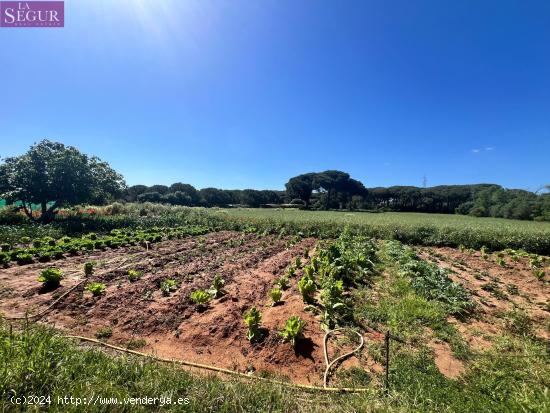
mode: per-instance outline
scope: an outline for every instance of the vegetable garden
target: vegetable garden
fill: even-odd
[[[8,323],[25,334],[61,334],[93,338],[116,348],[233,371],[243,375],[306,386],[356,389],[360,393],[343,400],[358,409],[374,400],[399,409],[399,405],[436,411],[448,403],[465,411],[482,406],[525,408],[548,405],[545,389],[549,381],[545,343],[550,335],[548,257],[518,249],[492,250],[488,247],[407,245],[395,239],[377,240],[349,225],[330,236],[335,227],[279,225],[272,221],[233,219],[217,212],[188,214],[172,227],[163,215],[144,219],[108,217],[93,221],[80,233],[57,226],[58,236],[52,233],[3,237],[0,277],[0,310]],[[504,400],[485,392],[499,372],[515,370],[504,382],[515,396]],[[11,375],[1,385],[13,392],[25,392],[23,381]],[[45,333],[32,323],[55,326],[57,333]],[[2,345],[9,347],[20,340],[10,332],[12,338]],[[285,400],[296,389],[277,394]],[[434,384],[444,392],[434,394]],[[253,393],[266,391],[252,386]],[[518,366],[515,357],[526,361]],[[521,390],[529,382],[529,391]]]

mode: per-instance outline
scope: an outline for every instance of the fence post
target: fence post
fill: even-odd
[[[386,394],[389,394],[390,384],[389,378],[390,362],[390,334],[388,330],[385,335],[385,358],[386,356],[385,365],[385,390]]]

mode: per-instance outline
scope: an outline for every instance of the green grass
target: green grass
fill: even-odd
[[[544,346],[530,341],[521,342],[512,338],[503,339],[493,351],[475,360],[460,381],[449,380],[439,373],[430,355],[424,352],[398,352],[391,369],[392,389],[387,397],[382,388],[374,384],[368,393],[341,395],[304,392],[269,383],[243,381],[190,373],[177,367],[131,356],[113,356],[94,348],[78,346],[75,342],[59,336],[55,331],[42,326],[32,324],[22,331],[12,333],[6,324],[0,324],[0,411],[40,411],[37,406],[14,405],[10,401],[11,396],[50,396],[51,403],[41,409],[53,412],[133,412],[156,411],[205,412],[371,412],[469,412],[476,411],[491,412],[514,411],[537,412],[550,410],[550,401],[547,394],[550,383],[550,370],[544,357],[535,356],[544,352]],[[60,404],[57,398],[67,396],[75,398],[134,398],[153,397],[188,398],[188,405],[145,406],[141,405],[88,405]],[[370,382],[372,377],[369,373],[349,371],[357,378],[353,382],[358,385]],[[523,352],[527,357],[507,357],[509,351]]]
[[[494,339],[494,347],[483,354],[470,349],[459,332],[448,320],[449,314],[457,309],[451,304],[469,299],[456,287],[451,288],[444,272],[436,272],[432,264],[425,263],[408,247],[394,241],[375,243],[346,231],[337,241],[322,241],[310,263],[318,280],[326,274],[338,278],[354,275],[355,282],[350,282],[350,304],[353,317],[348,321],[353,325],[371,325],[382,331],[389,329],[406,342],[391,340],[391,391],[386,395],[383,386],[383,374],[357,368],[348,370],[340,367],[336,374],[355,386],[368,387],[368,392],[356,394],[340,394],[312,393],[271,383],[242,381],[226,376],[222,378],[190,373],[174,365],[158,363],[150,359],[104,352],[62,337],[54,330],[38,324],[23,325],[16,333],[0,318],[0,411],[38,411],[37,406],[12,405],[11,396],[47,396],[52,403],[42,410],[57,412],[117,411],[258,412],[426,412],[528,412],[549,411],[550,372],[545,344],[534,335],[530,319],[520,311],[502,315],[507,319],[507,331]],[[446,378],[436,367],[428,342],[434,337],[448,342],[457,357],[464,361],[466,370],[456,381]],[[154,405],[82,405],[58,403],[65,396],[83,400],[97,397],[119,399],[153,397],[188,398],[189,404],[164,406]],[[380,363],[383,359],[383,341],[366,340],[369,354]],[[140,348],[147,344],[142,338],[126,343],[127,348]],[[103,328],[98,337],[107,338],[113,331]],[[429,283],[416,283],[425,278]],[[357,271],[359,266],[369,271]],[[326,272],[329,266],[335,271]]]
[[[57,238],[62,235],[76,235],[91,231],[105,233],[117,228],[133,228],[172,227],[180,225],[203,225],[215,230],[233,230],[237,231],[303,235],[324,238],[336,238],[347,225],[353,232],[382,239],[395,239],[408,244],[442,246],[464,247],[478,249],[485,246],[490,250],[522,249],[532,253],[550,255],[550,222],[521,221],[493,218],[479,218],[457,215],[410,213],[378,213],[286,210],[270,209],[234,209],[173,207],[164,205],[146,203],[142,204],[125,204],[116,215],[78,216],[58,217],[54,223],[48,226],[32,225],[21,223],[14,225],[0,225],[0,242],[16,243],[20,236],[34,237],[48,235]]]
[[[463,246],[478,249],[485,245],[492,250],[501,250],[507,248],[524,249],[530,252],[550,255],[550,223],[512,220],[496,218],[480,218],[458,215],[389,212],[381,213],[318,211],[305,211],[290,209],[252,209],[240,208],[234,209],[207,210],[211,214],[243,221],[249,221],[259,225],[268,222],[274,225],[278,223],[303,229],[312,229],[320,235],[336,232],[344,226],[348,226],[367,235],[385,239],[396,239],[409,244],[452,246]]]

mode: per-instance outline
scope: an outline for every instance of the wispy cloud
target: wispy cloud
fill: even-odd
[[[479,154],[483,152],[488,152],[497,150],[494,148],[496,147],[486,147],[482,149],[478,148],[475,148],[470,151],[474,154]]]

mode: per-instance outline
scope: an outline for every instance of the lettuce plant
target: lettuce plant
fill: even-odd
[[[94,271],[94,268],[97,263],[94,261],[89,261],[84,264],[84,272],[86,276],[90,276],[93,275]]]
[[[284,275],[277,280],[276,285],[281,290],[287,290],[289,287],[290,289],[290,283],[288,277],[289,276]]]
[[[255,308],[257,307],[252,307],[251,309],[244,313],[244,324],[248,327],[247,338],[251,342],[260,340],[262,336],[262,332],[260,327],[261,325],[261,313]]]
[[[161,283],[160,288],[163,294],[163,295],[167,296],[178,288],[178,283],[176,280],[172,279],[166,279]]]
[[[21,252],[16,255],[16,260],[19,265],[29,264],[34,262],[31,254],[25,252]]]
[[[224,293],[223,288],[225,284],[225,281],[218,273],[214,278],[211,286],[208,292],[212,297],[217,298],[223,295]]]
[[[45,287],[52,288],[57,288],[60,284],[60,282],[64,277],[62,273],[58,268],[51,267],[42,271],[40,277],[39,275],[38,281],[43,283]]]
[[[298,281],[298,288],[303,298],[303,301],[307,304],[312,304],[314,300],[313,296],[316,290],[316,286],[314,280],[309,276],[305,275]]]
[[[345,308],[345,305],[343,301],[343,280],[335,280],[330,278],[325,280],[320,295],[320,301],[324,309],[322,324],[322,328],[327,331],[334,328],[338,324],[338,319]]]
[[[286,322],[284,327],[280,334],[284,341],[289,342],[295,347],[296,343],[299,339],[303,338],[303,330],[305,326],[306,322],[298,316],[291,316]]]
[[[93,296],[99,296],[103,294],[106,288],[106,285],[102,283],[96,282],[92,283],[91,283],[86,286],[86,290],[91,292]]]
[[[273,288],[275,289],[270,290],[269,294],[271,299],[273,303],[272,304],[273,306],[279,303],[281,299],[282,295],[282,291],[278,288]]]
[[[142,277],[142,272],[134,269],[130,269],[127,274],[129,281],[132,282],[136,281]]]
[[[192,302],[199,306],[203,306],[208,303],[211,299],[211,295],[207,292],[203,290],[196,290],[190,294],[190,298]]]

